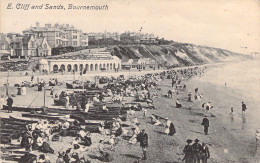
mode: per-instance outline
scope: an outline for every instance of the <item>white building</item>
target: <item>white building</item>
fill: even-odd
[[[85,71],[86,73],[90,71],[108,71],[117,69],[121,69],[121,61],[118,57],[114,56],[111,56],[111,53],[107,52],[99,52],[95,54],[86,55],[88,56],[84,59],[56,59],[58,60],[52,59],[47,61],[49,69],[47,70],[50,72],[64,71],[65,72],[80,72]],[[38,66],[41,67],[41,65]]]

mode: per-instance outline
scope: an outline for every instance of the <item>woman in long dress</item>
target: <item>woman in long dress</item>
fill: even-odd
[[[26,87],[24,86],[20,87],[22,88],[22,95],[26,95]]]
[[[66,100],[65,103],[65,108],[68,109],[69,109],[69,105],[70,99],[68,95],[67,95],[65,99]]]

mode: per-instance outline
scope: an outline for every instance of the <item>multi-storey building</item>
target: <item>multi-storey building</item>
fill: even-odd
[[[86,34],[82,34],[82,31],[75,28],[73,27],[75,26],[70,26],[69,24],[63,25],[65,24],[59,25],[61,24],[56,24],[53,26],[50,24],[45,24],[45,26],[44,27],[40,27],[40,23],[36,22],[36,27],[30,27],[30,28],[23,31],[24,36],[25,35],[29,35],[32,34],[37,37],[46,37],[47,41],[51,47],[51,48],[60,47],[71,46],[75,47],[82,46],[88,46],[88,38]]]
[[[0,40],[1,50],[5,50],[9,52],[10,56],[22,57],[35,56],[47,56],[51,55],[51,48],[47,41],[46,37],[37,37],[33,35],[27,35],[23,36],[15,33],[10,33],[6,35],[2,34]]]
[[[108,32],[105,31],[104,33],[93,33],[95,32],[88,33],[89,39],[90,41],[103,39],[107,39],[111,38],[117,41],[120,41],[120,34],[119,36],[118,32],[112,32],[114,33]]]

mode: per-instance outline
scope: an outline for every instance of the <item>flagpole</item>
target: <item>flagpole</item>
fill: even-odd
[[[6,94],[8,97],[9,93],[9,71],[8,69],[8,73],[6,85]]]

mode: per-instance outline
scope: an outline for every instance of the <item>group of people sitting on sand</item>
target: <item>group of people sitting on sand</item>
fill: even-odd
[[[150,119],[150,123],[156,126],[161,126],[165,127],[165,131],[164,132],[166,135],[173,136],[176,132],[174,124],[167,118],[162,117],[154,114],[151,114]],[[164,122],[159,121],[161,120],[165,121],[165,124],[162,123]]]

